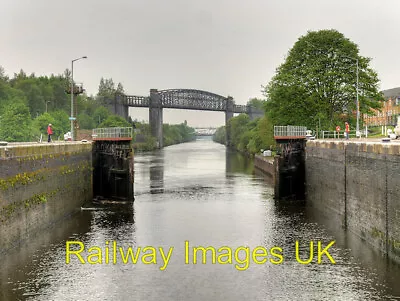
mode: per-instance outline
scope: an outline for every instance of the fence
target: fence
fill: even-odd
[[[289,126],[274,126],[274,136],[277,137],[305,137],[307,133],[307,128],[304,126],[293,126],[287,125]]]
[[[93,131],[92,136],[94,140],[103,139],[132,139],[132,134],[133,132],[131,127],[114,127],[112,128],[99,128],[93,129]]]
[[[318,138],[325,139],[344,139],[346,138],[345,133],[344,131],[336,132],[338,131],[321,131],[321,136]],[[354,130],[349,132],[349,138],[358,138],[356,134],[356,131]],[[365,135],[365,133],[361,132],[361,136]]]

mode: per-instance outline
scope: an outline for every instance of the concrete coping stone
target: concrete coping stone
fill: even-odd
[[[344,150],[345,149],[361,152],[365,152],[372,153],[381,154],[400,155],[400,143],[394,143],[378,141],[347,141],[317,140],[307,141],[306,147],[312,147],[330,149]]]
[[[69,152],[74,152],[84,150],[91,148],[91,143],[75,142],[55,142],[51,143],[10,143],[6,146],[0,146],[0,160],[22,157],[27,157],[37,155],[45,155],[62,153]]]

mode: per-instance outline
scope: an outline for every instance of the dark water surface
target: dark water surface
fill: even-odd
[[[339,228],[303,206],[277,204],[272,198],[273,189],[262,177],[254,175],[252,162],[238,154],[226,152],[225,147],[206,140],[172,146],[153,153],[135,155],[135,205],[113,209],[90,211],[82,211],[29,240],[28,244],[1,258],[0,287],[0,300],[227,300],[400,300],[400,270],[398,266],[386,261],[357,238],[344,232]],[[157,248],[156,264],[143,264],[140,255],[137,263],[123,263],[119,252],[113,264],[113,241],[126,252],[130,246],[133,251],[147,247]],[[322,256],[320,265],[317,260],[317,253],[310,264],[300,264],[295,257],[295,241],[300,241],[300,260],[308,259],[308,245],[310,241],[321,242],[324,248],[332,241],[337,241],[328,251],[337,264],[332,264],[327,256]],[[185,264],[185,241],[189,242],[189,250],[199,246],[216,248],[216,258],[231,247],[233,254],[230,264],[226,256],[219,258],[222,263],[212,263],[211,250],[207,254],[203,265],[201,253],[197,255],[198,264],[193,264],[193,256],[190,252],[189,264]],[[79,241],[87,248],[81,254],[86,263],[89,255],[102,251],[102,264],[81,264],[76,255],[70,255],[71,262],[66,265],[66,241]],[[250,252],[248,268],[246,262],[246,250],[238,247],[249,247],[251,252],[258,246],[262,246],[269,252],[264,264],[256,264]],[[164,264],[159,251],[159,246],[168,253],[169,248],[173,247],[170,259],[164,270],[160,270]],[[270,253],[272,247],[280,247],[282,262]],[[100,256],[91,256],[92,262],[98,261]],[[105,262],[107,248],[109,263]],[[144,260],[148,262],[153,258],[149,256]],[[259,261],[266,257],[255,257]],[[145,254],[150,254],[151,250],[147,249]],[[217,248],[226,247],[224,251]]]

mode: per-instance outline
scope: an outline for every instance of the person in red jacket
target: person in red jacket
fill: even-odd
[[[346,135],[346,139],[349,139],[349,133],[350,131],[348,122],[345,122],[345,129]]]
[[[52,125],[53,124],[49,124],[47,128],[48,140],[48,142],[51,142],[51,135],[53,134]]]

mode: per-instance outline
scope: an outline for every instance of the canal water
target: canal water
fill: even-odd
[[[356,237],[352,236],[304,206],[278,203],[273,200],[273,189],[268,179],[254,173],[253,162],[237,153],[227,152],[225,147],[208,140],[199,141],[172,146],[159,151],[135,155],[135,203],[131,206],[113,206],[82,211],[28,240],[24,246],[2,257],[0,273],[0,300],[226,300],[400,300],[400,272],[398,266],[388,262]],[[318,243],[321,250],[331,245],[318,259]],[[315,244],[312,257],[309,249],[310,241]],[[204,257],[201,247],[209,248]],[[193,254],[194,248],[198,248],[197,255]],[[79,253],[81,246],[86,248]]]

